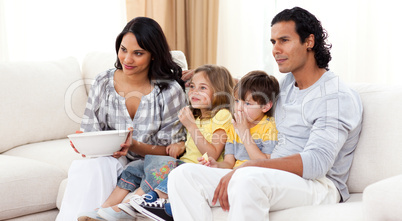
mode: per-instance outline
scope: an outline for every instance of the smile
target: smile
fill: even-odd
[[[123,64],[124,68],[129,70],[134,68],[136,66],[130,66]]]

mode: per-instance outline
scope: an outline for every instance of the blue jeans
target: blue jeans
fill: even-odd
[[[139,160],[130,162],[120,176],[117,185],[121,188],[128,190],[132,192],[139,187],[146,193],[156,188],[161,191],[167,193],[167,181],[168,180],[164,181],[167,177],[171,170],[175,168],[184,162],[169,156],[151,155],[146,155],[144,160]]]

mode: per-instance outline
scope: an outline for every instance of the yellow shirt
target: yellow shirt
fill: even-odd
[[[250,133],[255,143],[262,153],[271,154],[277,143],[278,139],[278,133],[275,122],[274,117],[269,117],[265,116],[259,123],[250,129]],[[233,154],[236,160],[235,167],[239,166],[250,159],[246,149],[243,143],[240,138],[237,134],[232,128],[228,134],[228,138],[225,147],[225,154]]]
[[[216,113],[214,117],[209,119],[203,120],[197,118],[195,122],[201,133],[208,142],[212,142],[212,136],[215,131],[221,129],[225,130],[227,134],[232,125],[231,121],[232,117],[230,113],[227,109],[221,109]],[[201,157],[204,153],[200,153],[190,134],[191,133],[187,133],[187,140],[185,144],[186,148],[186,153],[185,151],[184,155],[179,159],[187,163],[198,163],[197,158]],[[218,159],[218,161],[223,161],[223,152]]]

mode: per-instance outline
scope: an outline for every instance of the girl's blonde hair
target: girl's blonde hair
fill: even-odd
[[[214,117],[217,112],[223,108],[229,110],[232,114],[233,100],[233,93],[234,81],[229,71],[225,67],[211,64],[206,64],[208,65],[203,65],[199,67],[195,70],[194,75],[202,71],[208,79],[211,84],[213,91],[213,96],[210,111],[207,112],[207,116],[202,116],[203,119],[208,119]],[[195,118],[201,117],[201,111],[198,109],[193,109],[193,114]]]

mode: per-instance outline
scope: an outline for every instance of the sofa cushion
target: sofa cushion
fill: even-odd
[[[363,197],[363,205],[365,217],[365,220],[369,221],[386,220],[401,220],[402,218],[401,201],[402,203],[402,174],[400,175],[385,179],[370,185],[364,190]]]
[[[38,213],[31,214],[23,216],[10,219],[7,219],[7,221],[52,221],[56,220],[57,214],[58,216],[59,210],[57,209],[52,209],[54,210],[50,210]]]
[[[81,155],[76,153],[72,148],[69,142],[69,138],[56,140],[47,141],[30,144],[23,145],[12,149],[3,153],[4,155],[8,155],[13,156],[22,157],[35,160],[53,165],[65,172],[65,175],[67,178],[68,170],[73,160],[82,159]]]
[[[402,120],[402,116],[398,110],[402,110],[402,103],[399,101],[402,96],[402,87],[398,86],[389,86],[377,84],[355,84],[351,86],[360,93],[363,104],[363,126],[359,142],[356,149],[349,179],[347,183],[350,192],[363,192],[364,188],[369,185],[380,180],[402,173],[402,164],[399,156],[402,156],[402,150],[401,146],[402,142],[401,130]]]
[[[66,177],[65,172],[58,168],[49,164],[35,160],[1,154],[0,157],[0,195],[2,199],[0,202],[0,220],[48,210],[52,209],[56,207],[56,200],[60,183]]]
[[[0,119],[0,128],[1,134],[0,153],[20,145],[42,141],[63,138],[79,129],[80,120],[85,108],[87,97],[85,89],[82,83],[81,73],[78,61],[74,58],[67,58],[56,61],[42,62],[14,62],[0,63],[0,87],[3,91],[0,95],[0,99],[2,103]]]

